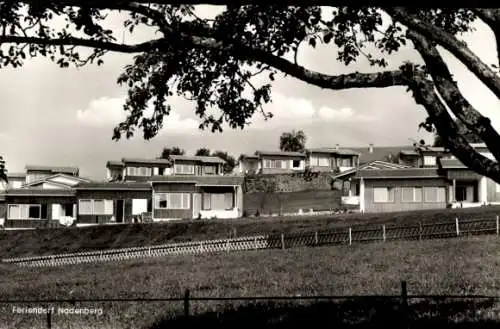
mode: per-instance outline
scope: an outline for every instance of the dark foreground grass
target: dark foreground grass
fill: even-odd
[[[310,296],[317,295],[367,295],[400,294],[400,280],[408,280],[408,294],[467,294],[500,295],[500,277],[497,272],[500,262],[498,236],[459,239],[385,243],[304,249],[254,251],[212,255],[178,256],[157,260],[72,266],[61,268],[30,269],[4,265],[0,267],[3,278],[0,282],[0,295],[4,298],[30,299],[35,298],[145,298],[182,297],[185,289],[190,289],[192,297]],[[345,326],[370,327],[398,313],[397,305],[373,300],[352,304],[330,305],[295,302],[291,305],[271,304],[249,306],[243,302],[192,302],[191,309],[194,324],[219,322],[223,321],[227,326],[259,327],[278,328],[309,319],[307,323],[314,324],[315,319],[323,319],[333,325]],[[139,302],[87,303],[76,303],[77,307],[102,308],[103,316],[54,315],[53,328],[179,328],[186,323],[180,318],[183,308],[182,302]],[[456,300],[435,305],[422,302],[414,306],[412,316],[425,325],[432,321],[444,326],[443,319],[463,323],[474,320],[497,321],[500,309],[497,304],[486,301],[464,304]],[[45,317],[12,314],[12,305],[0,305],[0,323],[8,327],[25,328],[42,327]],[[221,310],[231,305],[233,309],[220,314]],[[60,307],[76,307],[67,304],[59,304]],[[351,324],[341,324],[346,318]],[[19,308],[25,304],[15,303]]]
[[[372,214],[353,214],[307,217],[299,217],[256,219],[216,220],[190,220],[165,223],[117,225],[78,228],[43,229],[24,231],[0,231],[0,258],[31,256],[96,250],[154,245],[174,242],[212,239],[264,234],[327,230],[333,228],[368,224],[392,224],[399,225],[420,222],[429,223],[453,219],[457,217],[461,219],[470,219],[487,218],[494,220],[495,216],[500,213],[500,206],[463,209],[450,209]]]

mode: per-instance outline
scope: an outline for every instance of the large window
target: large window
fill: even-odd
[[[282,160],[264,160],[264,168],[277,169],[285,169],[286,167],[286,161]]]
[[[342,167],[351,167],[352,165],[352,159],[350,158],[340,158],[339,161],[339,166]]]
[[[8,219],[13,219],[38,220],[42,218],[42,212],[41,205],[37,204],[12,204],[8,206]]]
[[[195,168],[195,166],[190,164],[175,164],[175,173],[178,174],[194,174]]]
[[[79,200],[79,208],[78,213],[81,215],[113,215],[113,200],[101,200],[103,199],[97,200],[87,199],[85,200]]]
[[[190,209],[190,193],[155,193],[155,203],[154,205],[155,209]]]
[[[318,157],[318,166],[324,167],[328,167],[329,165],[329,158],[325,156],[321,156],[323,157]]]
[[[203,193],[203,210],[228,210],[234,208],[234,202],[233,193]]]
[[[374,201],[374,202],[379,203],[383,203],[394,202],[394,188],[381,187],[377,187],[373,189]]]
[[[292,167],[296,169],[301,167],[301,160],[292,160]]]
[[[422,202],[422,188],[418,187],[403,187],[402,190],[402,202]]]
[[[424,162],[424,166],[436,166],[437,164],[436,160],[436,156],[424,156],[423,160]]]
[[[151,176],[152,173],[151,168],[145,167],[127,167],[127,176],[144,176],[148,177]]]
[[[446,191],[445,187],[424,187],[424,201],[427,202],[446,202]]]
[[[206,165],[204,166],[205,174],[215,174],[216,172],[216,170],[217,166],[215,165]]]

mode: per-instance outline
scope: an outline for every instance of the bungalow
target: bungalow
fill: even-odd
[[[179,176],[164,177],[158,176],[151,180],[153,199],[153,211],[152,215],[153,221],[160,221],[176,219],[199,218],[237,218],[242,216],[243,206],[243,177],[239,176]]]
[[[167,159],[150,159],[124,158],[120,161],[107,161],[106,166],[107,172],[106,176],[108,181],[136,181],[140,182],[148,181],[154,176],[185,175],[222,175],[225,161],[219,157],[209,156],[194,156],[172,155]]]
[[[78,223],[83,224],[97,224],[113,222],[121,223],[126,222],[131,222],[134,216],[141,215],[152,212],[152,202],[151,185],[147,182],[87,182],[79,184],[75,187],[75,196],[78,206]]]
[[[240,157],[239,169],[240,173],[246,173],[252,171],[264,174],[278,174],[291,173],[305,170],[306,164],[306,154],[301,152],[266,151],[256,151],[254,156],[242,155]]]
[[[305,150],[308,157],[307,164],[311,170],[316,171],[340,171],[340,172],[351,169],[359,165],[359,153],[349,149],[341,148],[337,144],[335,148],[318,148]]]

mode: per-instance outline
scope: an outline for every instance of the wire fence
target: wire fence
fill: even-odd
[[[466,300],[471,301],[486,300],[492,303],[496,303],[500,301],[500,296],[492,295],[412,295],[408,294],[407,281],[401,281],[401,287],[400,294],[388,295],[332,295],[300,296],[272,296],[218,297],[193,297],[188,289],[186,289],[183,296],[158,298],[99,298],[75,299],[0,299],[0,304],[21,305],[38,304],[44,306],[46,317],[46,329],[53,329],[54,305],[68,303],[75,305],[90,303],[107,303],[111,302],[128,303],[153,303],[164,302],[181,304],[183,307],[182,318],[187,319],[199,315],[192,313],[192,306],[194,302],[228,302],[232,303],[243,302],[309,301],[315,302],[328,301],[332,302],[353,301],[376,301],[395,302],[398,306],[398,310],[404,323],[409,323],[413,315],[411,308],[412,300],[427,300],[437,302],[445,302],[448,300]],[[267,312],[264,308],[262,312]]]
[[[222,239],[176,243],[152,246],[126,248],[42,256],[3,259],[1,262],[31,267],[41,267],[128,260],[132,259],[162,257],[172,255],[211,253],[265,249],[285,249],[299,247],[312,247],[332,245],[350,245],[357,243],[382,242],[404,240],[423,240],[477,235],[494,234],[499,235],[500,231],[499,216],[486,219],[460,220],[445,221],[436,223],[401,225],[375,225],[371,224],[325,230],[325,231],[272,234]]]

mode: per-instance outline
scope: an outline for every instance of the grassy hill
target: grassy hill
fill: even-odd
[[[80,228],[43,229],[22,231],[0,231],[0,258],[29,256],[97,250],[152,245],[184,241],[203,240],[260,234],[280,233],[327,230],[333,228],[367,224],[400,224],[420,222],[433,222],[456,218],[457,217],[467,219],[493,218],[500,213],[500,207],[491,207],[460,209],[450,209],[372,214],[351,214],[309,217],[311,216],[281,218],[277,217],[255,219],[219,220],[200,220],[178,221],[167,223],[111,225]]]

